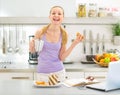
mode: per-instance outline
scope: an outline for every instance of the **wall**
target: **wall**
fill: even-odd
[[[0,12],[1,10],[0,16],[14,16],[12,17],[17,16],[26,16],[41,17],[47,17],[49,12],[50,8],[55,5],[59,5],[63,7],[65,9],[65,13],[68,15],[66,15],[67,17],[74,16],[75,16],[74,11],[75,13],[75,0],[69,0],[69,3],[68,0],[50,0],[52,1],[46,0],[0,0],[1,2],[1,7]]]
[[[68,0],[70,1],[66,0],[50,0],[52,1],[46,0],[0,0],[0,16],[14,16],[12,17],[19,16],[25,16],[40,17],[47,17],[49,12],[49,10],[52,6],[57,5],[59,5],[63,7],[65,11],[65,16],[68,17],[74,17],[76,16],[76,12],[77,4],[80,3],[96,3],[99,5],[97,6],[113,7],[119,7],[120,9],[119,3],[120,5],[120,1],[118,0]]]

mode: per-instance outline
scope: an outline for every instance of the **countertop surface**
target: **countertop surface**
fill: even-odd
[[[33,85],[33,81],[23,80],[9,80],[5,81],[0,81],[0,95],[119,95],[120,91],[120,90],[115,90],[108,92],[107,92],[96,90],[91,89],[83,87],[67,87],[63,85],[59,86],[61,87],[49,88],[44,88],[36,87]]]
[[[12,72],[16,71],[21,72],[19,71],[24,72],[36,72],[36,70],[37,64],[32,65],[34,64],[30,64],[26,62],[18,63],[20,62],[16,63],[7,64],[1,63],[3,64],[0,63],[1,68],[0,66],[0,72]],[[79,62],[74,62],[76,63],[68,64],[64,64],[64,66],[67,72],[68,71],[74,71],[72,72],[76,71],[74,72],[79,71],[87,71],[85,72],[89,71],[87,72],[93,71],[97,71],[95,72],[99,71],[103,71],[103,72],[107,71],[107,68],[99,66],[100,65],[94,64],[83,64]]]

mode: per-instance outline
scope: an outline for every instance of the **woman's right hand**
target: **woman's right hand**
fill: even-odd
[[[34,39],[32,39],[29,44],[29,52],[34,53],[35,51],[35,43]]]

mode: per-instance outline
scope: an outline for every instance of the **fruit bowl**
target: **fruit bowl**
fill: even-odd
[[[108,67],[109,63],[103,63],[97,62],[93,57],[93,60],[94,62],[102,67]]]
[[[99,54],[94,57],[96,58],[93,58],[93,61],[97,64],[103,67],[108,67],[109,63],[111,62],[120,60],[119,55],[114,53],[102,53],[104,54]]]

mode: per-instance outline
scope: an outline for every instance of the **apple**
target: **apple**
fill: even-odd
[[[116,57],[111,57],[110,60],[113,61],[117,61]]]
[[[106,57],[104,60],[105,63],[109,63],[111,61],[109,57]]]

